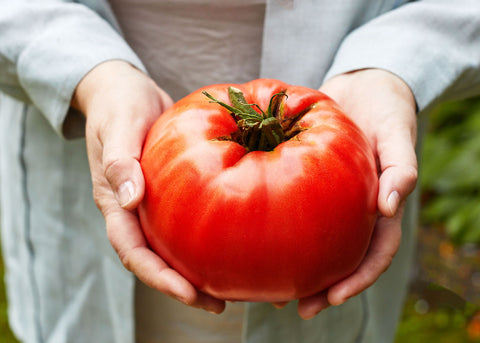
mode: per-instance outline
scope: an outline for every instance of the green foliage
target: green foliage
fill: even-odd
[[[419,303],[423,301],[413,294],[411,294],[405,306],[402,320],[399,324],[395,340],[395,343],[422,343],[426,342],[445,343],[475,343],[480,342],[480,338],[472,336],[467,328],[472,317],[477,309],[474,305],[466,303],[464,308],[454,308],[444,305],[431,309],[420,309]]]
[[[16,343],[18,342],[11,331],[8,323],[8,319],[6,293],[4,281],[4,266],[2,256],[0,250],[0,342],[5,343]]]
[[[429,128],[424,143],[421,166],[420,181],[424,196],[422,215],[422,221],[426,224],[444,224],[447,232],[454,241],[459,244],[467,242],[480,243],[480,109],[480,98],[469,100],[444,104],[431,114]]]

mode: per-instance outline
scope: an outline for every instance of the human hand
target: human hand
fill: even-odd
[[[386,71],[375,69],[366,69],[337,76],[324,83],[320,90],[333,98],[365,133],[374,151],[379,172],[378,216],[369,249],[362,263],[353,274],[332,286],[327,290],[313,296],[299,300],[298,312],[301,317],[308,319],[313,317],[322,310],[331,305],[339,305],[370,287],[390,265],[399,247],[401,239],[401,224],[405,200],[415,187],[417,178],[417,163],[415,151],[416,135],[416,106],[414,97],[409,88],[400,78]]]
[[[109,61],[101,64],[88,73],[78,85],[72,101],[72,106],[84,113],[87,119],[86,130],[87,149],[92,177],[94,200],[105,218],[108,237],[124,266],[138,277],[145,284],[190,306],[201,308],[216,313],[222,312],[225,306],[224,302],[199,292],[190,283],[174,270],[169,267],[161,258],[149,249],[140,226],[136,210],[144,195],[144,180],[139,161],[144,140],[149,129],[162,112],[172,105],[172,99],[147,76],[126,62],[118,61]]]

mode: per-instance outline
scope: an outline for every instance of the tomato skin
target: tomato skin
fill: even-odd
[[[248,102],[267,109],[271,96],[285,89],[288,96],[284,106],[284,117],[288,117],[306,110],[308,112],[296,124],[304,130],[293,138],[280,144],[272,151],[248,151],[236,142],[217,138],[228,136],[237,130],[235,121],[226,109],[208,100],[200,91],[205,90],[228,104],[227,85],[215,85],[200,89],[176,103],[159,118],[148,134],[141,159],[146,185],[145,197],[139,208],[141,225],[150,247],[170,265],[200,290],[221,299],[243,301],[287,301],[315,294],[351,274],[359,265],[367,251],[376,218],[378,182],[374,155],[365,136],[329,97],[318,91],[303,87],[291,86],[276,80],[261,79],[233,87],[242,90]]]

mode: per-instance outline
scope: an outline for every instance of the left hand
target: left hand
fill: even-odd
[[[94,200],[105,218],[108,239],[118,255],[125,268],[132,272],[145,284],[187,305],[216,313],[222,312],[225,306],[225,302],[202,293],[158,256],[150,250],[141,229],[136,210],[144,195],[145,185],[139,161],[144,140],[152,124],[173,102],[169,95],[155,84],[153,80],[126,62],[113,60],[104,62],[91,70],[77,86],[71,105],[81,111],[87,117],[86,134],[87,150],[92,178]]]
[[[369,249],[362,263],[353,274],[320,293],[300,300],[298,304],[298,313],[303,319],[313,318],[317,313],[331,305],[339,305],[370,287],[388,268],[399,247],[401,240],[401,224],[406,197],[415,189],[417,177],[417,161],[415,152],[416,134],[416,106],[414,97],[409,87],[397,76],[389,72],[377,69],[365,69],[333,77],[319,89],[336,101],[367,136],[376,156],[379,174],[378,215]]]

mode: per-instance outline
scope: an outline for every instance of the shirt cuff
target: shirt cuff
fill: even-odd
[[[449,97],[460,97],[480,93],[480,82],[478,74],[480,58],[480,51],[475,33],[479,25],[474,25],[473,12],[465,6],[425,3],[421,1],[400,7],[365,24],[349,34],[343,42],[325,79],[351,71],[369,68],[384,69],[398,76],[409,86],[413,93],[420,111],[443,99],[447,89]]]
[[[111,25],[88,9],[81,6],[75,6],[75,15],[65,15],[63,19],[57,19],[56,25],[51,25],[24,50],[18,59],[17,70],[20,84],[36,107],[45,115],[56,132],[63,137],[69,139],[84,135],[85,120],[82,115],[70,107],[70,102],[76,87],[83,77],[97,65],[109,60],[124,60],[145,72],[143,64],[133,51]],[[86,15],[79,15],[78,11],[84,11]],[[58,27],[63,27],[62,31]]]

